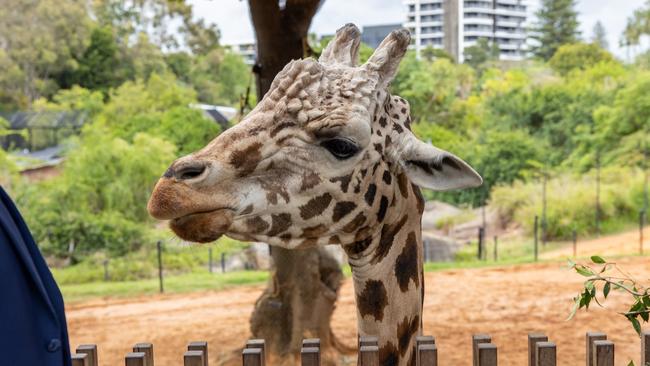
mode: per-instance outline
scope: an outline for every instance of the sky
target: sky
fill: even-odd
[[[401,23],[405,16],[404,7],[401,0],[326,0],[314,18],[310,31],[319,34],[333,34],[337,28],[347,23],[352,22],[359,26],[392,23]],[[613,53],[622,59],[626,59],[626,50],[619,46],[619,39],[625,27],[627,19],[635,10],[643,6],[646,0],[578,0],[577,8],[581,25],[582,37],[586,39],[591,39],[593,26],[599,20],[603,23],[607,32],[610,49]],[[254,41],[254,36],[248,12],[248,2],[244,0],[188,0],[194,7],[195,14],[208,22],[217,24],[221,32],[223,44],[227,44]],[[528,3],[531,15],[539,4],[539,0],[524,0]]]

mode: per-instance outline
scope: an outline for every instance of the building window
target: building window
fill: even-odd
[[[420,17],[420,21],[422,22],[439,21],[442,19],[442,16],[438,14],[434,15],[423,15]]]
[[[415,12],[415,5],[411,4],[410,6],[409,4],[409,12]]]

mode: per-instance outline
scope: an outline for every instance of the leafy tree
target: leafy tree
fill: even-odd
[[[199,101],[210,104],[238,105],[240,96],[244,94],[253,76],[248,66],[245,64],[240,56],[222,49],[216,49],[207,54],[196,58],[189,77],[190,82],[197,91]]]
[[[426,121],[446,124],[451,121],[449,113],[452,104],[459,95],[461,98],[469,96],[475,79],[473,70],[465,65],[456,65],[446,59],[438,59],[432,62],[418,61],[414,59],[404,60],[405,66],[399,70],[396,81],[392,86],[392,91],[410,101],[411,109],[411,116],[414,121]]]
[[[577,69],[586,69],[601,62],[610,62],[614,61],[614,57],[607,51],[595,43],[577,43],[573,44],[567,44],[560,47],[549,61],[549,65],[560,74],[565,75],[571,71]]]
[[[538,42],[532,47],[532,51],[535,56],[544,60],[549,60],[555,53],[559,47],[565,44],[575,43],[578,39],[579,35],[577,13],[575,9],[576,0],[542,0],[540,9],[536,12],[537,22],[530,37]]]
[[[421,51],[421,55],[423,59],[431,62],[437,59],[446,59],[452,62],[455,62],[454,57],[448,53],[444,50],[439,48],[435,48],[429,45]]]
[[[120,60],[118,54],[119,50],[114,37],[111,27],[97,27],[92,31],[90,43],[79,60],[79,67],[76,73],[75,81],[81,86],[89,89],[100,90],[107,93],[109,89],[118,86],[124,79],[125,75],[120,75],[119,70]]]
[[[600,47],[605,50],[609,49],[609,44],[607,40],[607,35],[606,30],[604,26],[601,21],[597,21],[593,27],[592,42]]]
[[[77,60],[86,47],[91,24],[90,19],[86,13],[85,0],[5,0],[0,7],[0,42],[2,49],[0,60],[5,59],[4,63],[9,63],[11,72],[8,76],[13,80],[20,79],[20,83],[16,90],[20,90],[19,96],[14,97],[15,102],[24,100],[27,107],[40,96],[51,96],[58,88],[56,80],[58,76],[74,71],[78,68]],[[3,71],[0,80],[6,78]]]
[[[131,142],[138,133],[145,132],[151,135],[161,137],[175,144],[178,150],[177,154],[187,154],[203,146],[219,134],[220,128],[215,122],[203,116],[202,112],[191,108],[191,104],[196,102],[196,93],[190,88],[180,85],[171,74],[158,75],[154,74],[146,81],[126,82],[112,93],[109,101],[98,116],[96,122],[106,128],[108,133]]]
[[[464,53],[465,63],[477,70],[487,62],[489,61],[498,60],[500,53],[498,45],[486,38],[480,38],[475,45],[465,48]]]
[[[150,221],[144,205],[160,173],[174,157],[173,145],[161,139],[138,133],[132,143],[113,137],[100,127],[86,128],[81,145],[68,153],[62,174],[52,180],[26,187],[18,199],[36,239],[47,254],[63,257],[79,258],[98,250],[104,250],[113,255],[122,255],[138,249],[144,242],[147,228],[140,223]]]

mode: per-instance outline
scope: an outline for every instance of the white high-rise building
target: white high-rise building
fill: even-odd
[[[527,11],[526,0],[402,0],[406,6],[407,18],[403,26],[412,32],[413,47],[419,55],[422,50],[429,46],[443,49],[452,55],[458,62],[463,62],[463,53],[466,48],[475,44],[479,38],[485,38],[499,46],[501,60],[520,60],[524,58],[526,50],[526,29]]]

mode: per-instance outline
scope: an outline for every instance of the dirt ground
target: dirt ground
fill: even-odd
[[[587,331],[604,331],[616,344],[616,365],[626,365],[631,359],[638,363],[640,352],[639,339],[629,323],[619,314],[628,299],[615,291],[606,302],[607,309],[592,307],[588,313],[581,312],[570,322],[565,321],[582,281],[581,277],[568,271],[562,262],[531,265],[522,265],[482,269],[452,270],[425,274],[424,333],[435,335],[439,349],[440,365],[469,365],[471,354],[471,334],[488,332],[498,347],[499,364],[503,366],[526,365],[526,335],[530,332],[543,332],[558,345],[558,365],[584,365],[584,336]],[[144,341],[153,342],[157,365],[179,365],[185,346],[189,341],[204,340],[209,342],[210,365],[239,363],[239,349],[250,336],[248,318],[263,286],[250,286],[220,291],[153,296],[139,298],[98,300],[69,305],[67,311],[72,347],[85,342],[99,345],[101,365],[120,365],[133,344]],[[342,289],[332,324],[336,335],[351,346],[356,342],[356,324],[352,281],[347,279]],[[619,260],[620,265],[644,283],[650,282],[650,256]]]

